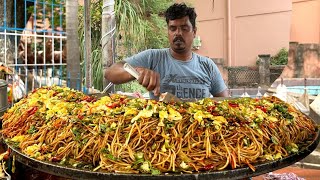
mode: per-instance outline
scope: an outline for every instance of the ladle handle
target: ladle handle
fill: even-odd
[[[140,75],[139,72],[136,71],[135,68],[133,68],[130,64],[126,63],[123,65],[123,68],[134,77],[137,79],[138,79]]]

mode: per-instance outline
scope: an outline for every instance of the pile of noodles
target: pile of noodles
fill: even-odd
[[[254,164],[269,160],[276,160],[297,152],[304,146],[312,141],[316,132],[316,128],[313,122],[293,107],[273,97],[259,99],[243,98],[230,100],[216,101],[207,98],[197,102],[171,103],[158,102],[153,100],[133,99],[118,95],[107,96],[97,100],[80,92],[56,86],[39,88],[17,103],[1,117],[3,126],[1,132],[8,143],[13,145],[27,155],[38,160],[56,162],[62,165],[110,172],[129,173],[147,173],[158,174],[164,172],[191,172],[231,169],[248,166],[254,171]]]

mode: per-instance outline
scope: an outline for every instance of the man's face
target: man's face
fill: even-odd
[[[192,44],[196,33],[196,27],[194,30],[188,16],[185,16],[185,17],[178,19],[173,20],[169,20],[168,25],[168,35],[171,49],[175,52],[181,54],[191,51]]]

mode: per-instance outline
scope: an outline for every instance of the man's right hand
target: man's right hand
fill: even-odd
[[[156,72],[149,69],[143,68],[141,67],[137,67],[136,69],[139,73],[140,75],[138,80],[139,84],[140,84],[145,87],[148,91],[153,91],[153,92],[155,96],[159,96],[160,94],[160,77],[159,73]]]
[[[139,67],[134,68],[139,72],[140,76],[139,74],[138,82],[143,86],[149,91],[153,91],[153,92],[155,96],[159,96],[160,94],[160,77],[159,73],[156,72],[145,68]],[[126,63],[124,61],[115,63],[106,69],[104,73],[105,78],[109,81],[115,84],[120,84],[128,82],[135,79],[132,75],[129,74],[122,66]]]

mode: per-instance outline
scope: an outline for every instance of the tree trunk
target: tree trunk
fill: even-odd
[[[0,5],[1,3],[0,10],[0,26],[8,27],[12,27],[12,25],[14,21],[14,16],[13,18],[14,12],[14,1],[10,0],[0,0]],[[6,6],[6,9],[4,9],[4,6]],[[7,20],[6,21],[6,22],[3,21]]]
[[[78,26],[79,22],[78,17],[78,0],[67,0],[66,3],[66,20],[67,42],[67,76],[69,83],[68,83],[70,88],[81,90],[81,84],[80,63],[80,52],[78,34]]]
[[[87,90],[92,87],[92,70],[91,51],[91,45],[92,47],[91,40],[91,16],[90,12],[91,4],[90,0],[85,0],[84,5],[84,24],[85,46],[85,53],[84,60],[86,65],[85,68],[85,82]]]
[[[111,66],[114,62],[114,57],[115,52],[114,43],[114,34],[116,25],[115,24],[114,6],[115,2],[114,0],[103,0],[102,27],[102,48],[103,68],[105,69]],[[104,77],[104,84],[103,82],[104,87],[105,87],[111,82],[107,81]],[[114,92],[114,86],[107,91],[108,92]]]
[[[0,26],[5,28],[3,29],[5,30],[0,30],[3,32],[10,32],[6,30],[8,29],[6,28],[11,28],[13,27],[14,19],[13,15],[14,13],[14,1],[2,0],[0,0]],[[13,55],[14,45],[14,38],[7,35],[1,35],[0,38],[0,52],[2,52],[0,56],[0,62],[7,64],[13,64],[14,60],[13,61],[14,53]]]

